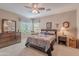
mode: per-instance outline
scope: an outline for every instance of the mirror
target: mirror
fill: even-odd
[[[66,20],[63,24],[63,27],[68,28],[70,27],[70,23],[67,21]]]
[[[2,32],[14,32],[12,31],[16,32],[16,21],[4,19],[2,19]]]

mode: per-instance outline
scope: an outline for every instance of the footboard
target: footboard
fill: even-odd
[[[44,47],[37,46],[33,44],[32,44],[29,42],[24,45],[27,47],[29,46],[39,50],[48,54],[48,56],[52,56],[51,51],[55,50],[54,49],[53,46],[55,42],[55,40],[53,40],[50,44],[50,46],[47,50],[46,52]]]

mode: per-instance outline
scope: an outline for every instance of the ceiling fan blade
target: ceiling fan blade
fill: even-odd
[[[23,7],[27,8],[32,9],[32,7],[26,6]]]
[[[41,10],[45,10],[45,8],[41,7],[37,9]]]
[[[51,11],[51,9],[49,8],[47,9],[45,10],[47,11]]]

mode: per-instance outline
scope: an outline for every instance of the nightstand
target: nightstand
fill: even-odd
[[[69,39],[69,47],[76,48],[76,39]]]
[[[76,48],[77,44],[76,46],[77,43],[75,42],[77,41],[76,38],[72,37],[64,36],[58,36],[58,44],[63,44],[69,47]]]
[[[67,45],[67,37],[65,36],[58,36],[58,44],[62,44]]]

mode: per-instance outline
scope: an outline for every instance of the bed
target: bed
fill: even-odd
[[[38,34],[38,35],[31,35],[30,37],[28,37],[25,46],[27,46],[27,47],[29,46],[40,50],[48,54],[48,56],[51,56],[52,54],[51,54],[51,51],[53,51],[53,46],[55,42],[55,39],[56,39],[56,31],[55,30],[51,30],[50,34],[51,33],[50,35],[46,30],[41,30],[42,34]],[[42,33],[45,32],[45,34]],[[46,32],[45,31],[46,31]],[[51,32],[52,32],[52,33]]]

